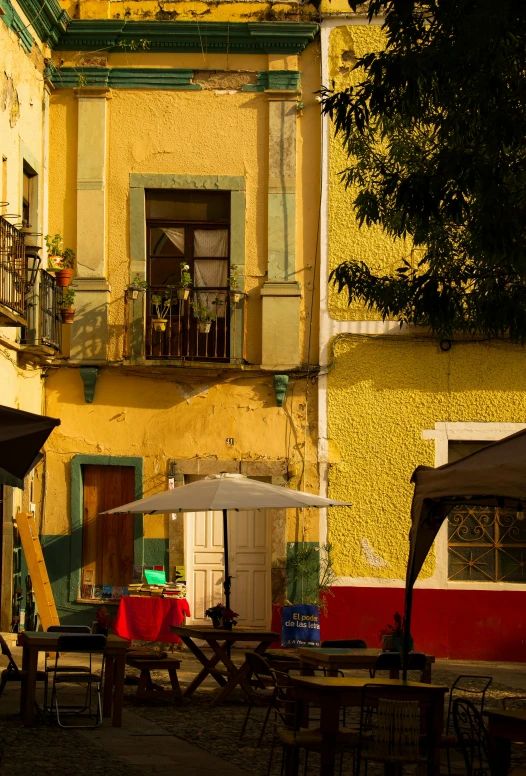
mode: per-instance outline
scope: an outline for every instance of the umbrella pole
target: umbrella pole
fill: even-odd
[[[411,622],[413,591],[413,585],[409,583],[406,587],[404,622],[403,654],[403,680],[407,680],[407,666],[410,642]]]
[[[226,509],[223,509],[223,522],[224,544],[224,562],[225,578],[224,583],[225,603],[226,609],[231,609],[230,604],[231,578],[229,574],[229,559],[228,536],[228,513]]]

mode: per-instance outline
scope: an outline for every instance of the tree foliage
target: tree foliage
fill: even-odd
[[[526,4],[525,0],[369,0],[369,18],[383,13],[386,49],[363,56],[353,66],[364,74],[359,83],[337,92],[324,89],[322,107],[331,119],[349,157],[349,167],[342,172],[342,181],[358,190],[352,203],[360,226],[378,224],[392,238],[406,238],[415,248],[416,261],[405,260],[392,274],[379,275],[364,263],[348,258],[330,276],[341,292],[346,287],[350,301],[361,301],[387,318],[429,327],[436,336],[450,338],[457,334],[510,337],[512,341],[525,343],[526,335]]]

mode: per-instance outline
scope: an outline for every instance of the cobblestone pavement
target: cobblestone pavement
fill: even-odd
[[[213,708],[208,704],[218,685],[209,677],[193,696],[178,707],[169,701],[136,702],[135,696],[136,684],[127,684],[125,691],[125,709],[123,729],[115,730],[106,722],[96,731],[65,731],[39,723],[30,729],[24,728],[17,715],[19,688],[16,684],[9,685],[0,701],[0,735],[3,751],[0,773],[12,776],[26,775],[37,769],[39,776],[60,774],[66,776],[137,776],[141,774],[157,774],[175,771],[193,776],[245,776],[249,773],[255,776],[267,773],[272,741],[271,726],[261,748],[256,746],[261,727],[257,724],[250,724],[242,742],[238,738],[247,707],[242,691],[236,691],[226,704]],[[500,706],[502,696],[520,696],[526,694],[526,665],[437,661],[433,674],[433,683],[449,686],[458,674],[492,675],[494,680],[488,693],[487,706]],[[187,652],[175,654],[182,662],[179,678],[184,689],[200,669],[197,660]],[[271,776],[278,776],[281,768],[281,755],[276,746],[271,767]],[[316,755],[310,756],[307,772],[313,776],[320,772]],[[343,776],[352,776],[352,757],[345,755],[342,772]],[[522,747],[514,749],[514,764],[526,765]],[[465,771],[457,754],[453,759],[453,772],[459,774]],[[166,677],[160,671],[152,676],[157,683],[167,685]],[[239,665],[243,659],[243,650],[233,650],[233,660]],[[129,682],[139,674],[133,669],[128,669]],[[351,671],[347,675],[363,676],[363,672]],[[16,659],[21,662],[20,650],[14,649]],[[265,710],[258,709],[255,714],[261,718]],[[445,757],[442,770],[446,773]]]

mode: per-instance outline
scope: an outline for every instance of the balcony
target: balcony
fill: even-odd
[[[61,291],[57,288],[55,276],[45,270],[38,270],[35,281],[28,291],[26,305],[27,326],[23,332],[22,343],[28,346],[36,347],[49,348],[54,351],[60,351],[62,344],[62,327],[58,304]]]
[[[0,215],[0,326],[27,326],[25,304],[27,277],[27,262],[25,254],[24,234]]]
[[[151,287],[144,293],[139,293],[136,300],[125,299],[124,358],[152,361],[244,363],[246,358],[246,317],[247,295],[242,293],[234,293],[222,288],[189,289],[188,300],[172,299],[165,305],[162,317],[166,323],[159,322],[153,297],[165,298],[167,287]],[[209,318],[209,326],[205,325],[205,318]]]

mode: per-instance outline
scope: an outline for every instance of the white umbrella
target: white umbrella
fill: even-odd
[[[323,508],[331,506],[349,506],[351,504],[250,479],[242,475],[226,473],[207,477],[203,480],[160,493],[109,510],[102,514],[129,513],[144,513],[148,514],[223,510],[223,520],[225,569],[225,580],[224,584],[226,607],[230,609],[230,582],[228,557],[227,510],[244,510],[278,508],[301,508],[310,507]]]

